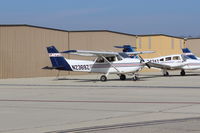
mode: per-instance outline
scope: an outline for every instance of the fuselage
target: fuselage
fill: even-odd
[[[66,59],[66,60],[69,64],[73,71],[86,72],[103,73],[134,73],[138,71],[142,68],[144,67],[144,64],[142,62],[141,64],[139,59],[125,58],[124,58],[120,60],[108,61],[110,62],[104,61],[100,61],[102,60],[98,58],[93,61],[85,60],[78,60]]]
[[[145,62],[149,62],[149,61],[153,63],[158,64],[165,66],[166,65],[171,67],[165,68],[168,70],[178,70],[176,69],[191,70],[200,69],[200,60],[196,60],[188,58],[184,55],[182,54],[179,54],[175,55],[171,55],[165,56],[154,58],[149,59],[145,59]]]

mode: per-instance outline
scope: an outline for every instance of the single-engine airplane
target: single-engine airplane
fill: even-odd
[[[146,62],[146,66],[157,68],[161,69],[163,73],[164,76],[169,76],[168,70],[181,70],[180,75],[183,76],[185,75],[185,70],[193,70],[200,69],[200,60],[198,60],[199,58],[192,54],[190,50],[187,48],[183,49],[181,50],[183,50],[183,54],[177,54],[165,56],[158,57],[156,58],[146,59],[142,59],[145,64]],[[114,46],[118,48],[123,48],[123,51],[130,52],[134,52],[136,48],[129,45],[125,45],[123,46]],[[131,58],[140,58],[140,57],[133,55],[135,56],[131,56]]]
[[[145,64],[142,60],[133,58],[131,58],[125,53],[112,52],[94,51],[75,50],[71,50],[60,52],[53,46],[49,46],[51,47],[47,47],[47,49],[52,65],[51,67],[47,66],[42,69],[53,69],[67,71],[88,72],[98,73],[102,73],[103,74],[100,78],[101,81],[106,81],[109,74],[116,74],[120,77],[121,81],[126,79],[126,74],[130,74],[133,75],[133,80],[137,80],[138,78],[136,73],[140,70],[145,66]],[[84,56],[93,56],[97,58],[93,61],[87,60],[81,60],[67,59],[61,54],[65,54],[64,53],[68,54],[72,54]],[[145,51],[143,52],[129,52],[129,54],[141,54],[145,53]]]

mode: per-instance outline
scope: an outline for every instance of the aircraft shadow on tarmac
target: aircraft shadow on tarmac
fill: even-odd
[[[143,75],[142,78],[152,78],[163,77],[167,77],[165,78],[170,77],[182,77],[195,76],[200,76],[200,74],[192,73],[188,73],[184,76],[178,75],[178,74],[166,76],[160,75]]]
[[[137,82],[142,81],[147,81],[149,79],[163,77],[163,78],[178,77],[183,77],[196,76],[200,76],[200,74],[192,73],[188,73],[184,76],[178,75],[178,74],[166,76],[160,75],[141,75],[139,76],[139,80],[135,81]],[[75,78],[62,77],[54,79],[55,81],[64,80],[73,80],[77,82],[103,82],[99,80],[99,76],[98,78],[89,79]],[[121,80],[116,77],[115,79],[109,79],[108,77],[108,81],[123,81],[121,82],[126,81],[133,81],[132,78],[128,78],[125,80]]]
[[[64,78],[60,78],[54,79],[54,81],[65,80],[73,80],[77,82],[103,82],[99,80],[99,78],[88,79],[76,78],[68,78],[62,77]],[[134,81],[130,78],[125,79],[127,80],[122,80],[115,78],[117,79],[108,79],[107,83],[109,81]],[[141,79],[137,80],[138,81],[143,81],[143,79],[139,78]]]

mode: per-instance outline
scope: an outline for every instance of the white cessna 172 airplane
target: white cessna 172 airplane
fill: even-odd
[[[42,69],[52,69],[68,71],[90,72],[99,73],[103,73],[103,74],[100,78],[101,81],[106,81],[109,74],[118,74],[121,80],[125,80],[126,78],[125,74],[132,74],[133,76],[133,80],[137,80],[138,78],[136,74],[138,71],[142,69],[145,65],[145,64],[142,60],[138,59],[131,58],[125,53],[110,52],[92,51],[75,50],[71,50],[60,52],[53,46],[49,46],[51,47],[47,47],[47,49],[52,65],[52,67],[47,66]],[[61,53],[73,54],[77,55],[86,56],[93,56],[97,58],[93,61],[87,60],[79,60],[67,59],[63,57]],[[146,51],[142,52],[129,52],[132,54],[137,54],[150,53],[149,51],[145,52]]]
[[[143,63],[144,62],[146,62],[146,66],[162,69],[163,75],[165,76],[169,76],[168,70],[181,70],[180,75],[184,76],[185,74],[185,70],[193,70],[200,69],[200,61],[198,57],[194,56],[188,48],[187,48],[182,49],[182,50],[184,54],[177,54],[165,56],[157,57],[158,58],[144,59]],[[132,52],[136,51],[133,49],[136,48],[129,45],[125,45],[123,46],[114,46],[118,48],[123,48],[123,51],[126,52]],[[137,56],[131,56],[131,58],[140,58]]]

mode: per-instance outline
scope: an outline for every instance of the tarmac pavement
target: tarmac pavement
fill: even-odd
[[[199,122],[200,112],[200,74],[196,73],[187,73],[187,76],[179,76],[179,73],[173,72],[174,76],[164,77],[159,73],[142,73],[140,81],[132,81],[130,76],[126,81],[119,80],[119,77],[113,75],[109,76],[107,82],[103,82],[99,81],[100,75],[65,76],[57,80],[55,77],[33,78],[6,79],[0,80],[0,132],[5,133],[20,133],[61,132],[127,132],[135,128],[135,131],[147,133],[145,132],[150,129],[155,132],[157,128],[154,127],[149,127],[149,123],[167,122],[167,124],[172,124],[176,121],[186,120],[186,122],[192,125],[195,121]],[[148,127],[147,130],[142,130],[137,125],[143,124],[147,123]],[[100,130],[111,127],[116,127],[115,130]],[[193,128],[196,131],[200,131],[199,125]],[[165,129],[165,126],[160,126],[158,129]],[[176,131],[175,128],[165,131]],[[98,131],[91,131],[91,129],[98,129]],[[177,127],[181,124],[174,124]],[[189,126],[190,130],[193,126]],[[126,127],[121,131],[122,127]]]

